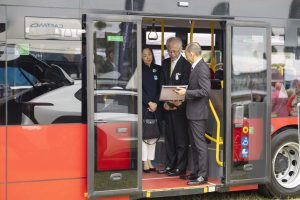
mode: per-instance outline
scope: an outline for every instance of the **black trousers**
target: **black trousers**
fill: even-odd
[[[175,168],[182,170],[186,170],[188,158],[188,147],[189,143],[188,126],[188,122],[186,117],[185,114],[179,114],[175,112],[171,111],[170,111],[165,115],[166,123],[166,130],[165,141],[167,157],[167,163],[166,163],[168,167]]]
[[[193,164],[192,174],[197,174],[199,176],[207,177],[208,175],[208,150],[207,143],[205,137],[206,124],[206,120],[189,120],[189,128],[191,148],[192,152]]]

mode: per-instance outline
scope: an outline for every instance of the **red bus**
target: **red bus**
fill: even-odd
[[[298,195],[300,191],[299,146],[297,109],[300,74],[299,67],[300,61],[300,4],[296,1],[277,0],[253,1],[239,0],[215,1],[193,0],[180,1],[168,0],[161,1],[155,0],[63,0],[41,1],[25,0],[21,2],[13,0],[0,0],[0,200],[73,199],[136,199],[198,194],[213,192],[227,192],[247,190],[258,190],[263,194],[270,197],[284,198]],[[188,186],[184,180],[155,173],[143,174],[141,157],[142,141],[142,100],[141,51],[143,44],[153,48],[157,64],[167,57],[166,40],[174,36],[181,37],[184,47],[193,40],[199,42],[203,49],[203,57],[212,70],[210,102],[211,113],[208,122],[207,135],[209,150],[209,177],[207,185]],[[157,168],[164,167],[166,156],[163,134],[156,146],[156,154],[154,163]],[[188,170],[193,165],[190,160]]]

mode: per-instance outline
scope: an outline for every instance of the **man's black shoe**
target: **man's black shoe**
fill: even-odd
[[[154,166],[153,168],[149,168],[150,171],[154,171],[155,173],[156,169]]]
[[[207,182],[207,178],[205,178],[201,176],[193,180],[187,182],[187,185],[195,185],[206,184]]]
[[[143,169],[143,172],[146,173],[150,173],[150,169]]]
[[[168,167],[165,168],[157,171],[158,174],[164,174],[169,172],[172,171],[172,168]]]
[[[177,176],[185,174],[185,170],[175,169],[167,173],[168,176]]]
[[[178,178],[185,180],[193,180],[198,178],[199,177],[195,174],[191,174],[187,175],[182,175]]]

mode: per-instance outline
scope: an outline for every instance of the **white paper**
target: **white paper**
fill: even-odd
[[[185,97],[185,95],[181,96],[176,93],[175,90],[178,88],[183,88],[187,89],[187,85],[175,85],[169,86],[163,85],[161,91],[160,95],[160,99],[158,100],[163,101],[174,101],[178,100],[180,101],[184,101]]]

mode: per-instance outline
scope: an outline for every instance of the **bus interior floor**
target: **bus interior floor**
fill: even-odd
[[[208,178],[207,184],[203,184],[195,186],[191,186],[187,185],[187,180],[180,179],[179,176],[168,176],[165,174],[159,174],[155,172],[150,172],[152,173],[143,173],[142,180],[142,189],[145,190],[159,190],[166,189],[164,190],[173,189],[181,189],[193,187],[197,187],[202,188],[200,187],[215,186],[221,184],[220,180],[215,180],[211,178]]]

